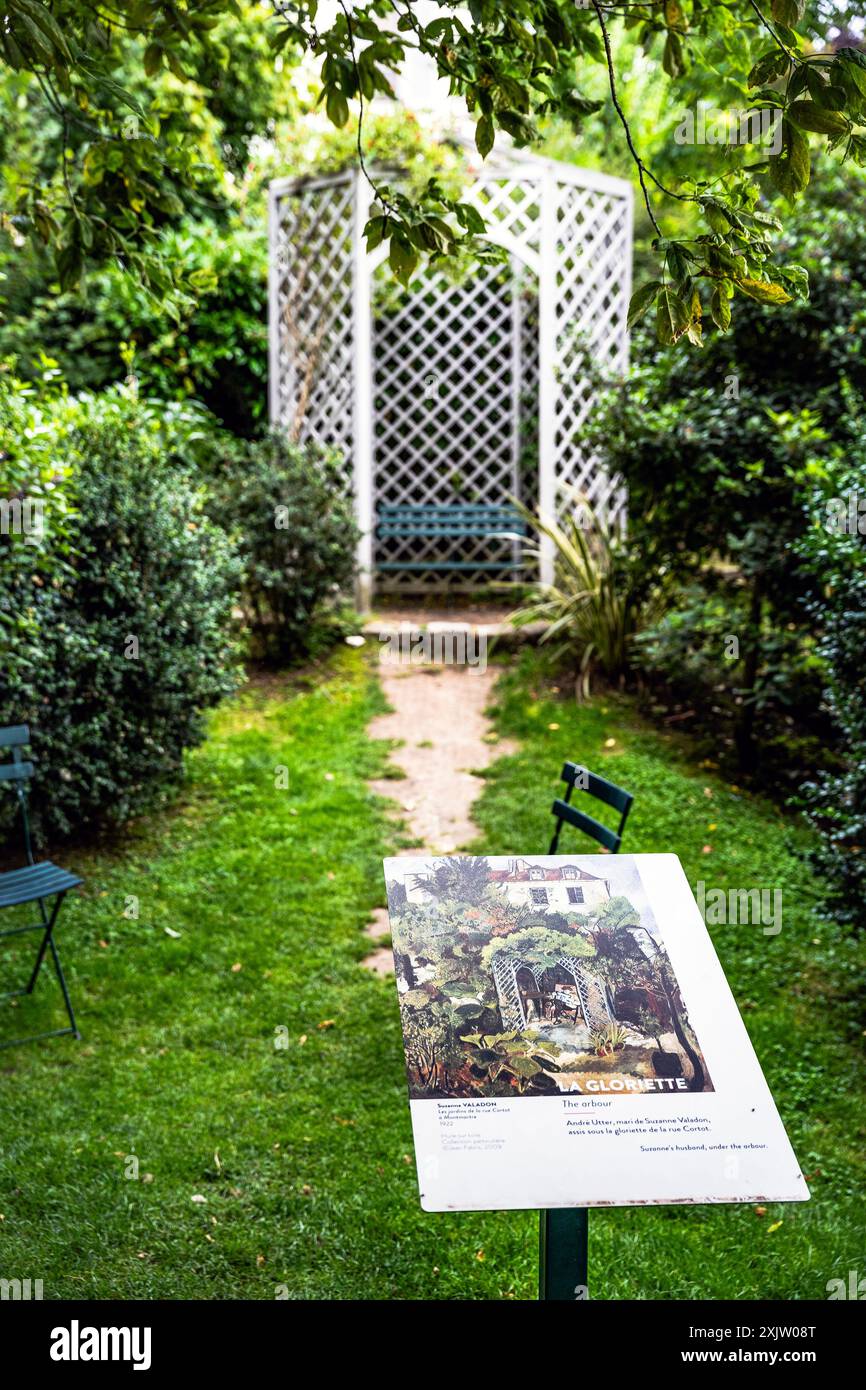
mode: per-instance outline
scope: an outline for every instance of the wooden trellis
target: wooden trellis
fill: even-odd
[[[392,536],[376,542],[376,515],[381,505],[507,504],[512,495],[550,515],[558,514],[577,488],[615,525],[624,522],[625,492],[620,479],[609,475],[582,439],[594,396],[583,366],[586,349],[599,365],[620,374],[628,367],[627,310],[631,286],[632,193],[626,181],[515,152],[488,158],[465,192],[484,214],[490,239],[505,247],[508,261],[458,280],[445,266],[429,270],[398,294],[383,267],[384,246],[368,256],[363,237],[372,191],[360,171],[272,183],[270,191],[270,415],[300,439],[316,439],[341,451],[361,533],[358,555],[361,605],[368,606],[374,586],[405,590],[443,587],[442,563],[460,556],[459,586],[471,587],[520,559],[516,541],[509,537]],[[540,578],[549,583],[553,573],[553,551],[543,545]]]

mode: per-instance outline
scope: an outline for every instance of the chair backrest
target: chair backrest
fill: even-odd
[[[619,851],[628,814],[634,799],[631,793],[584,767],[572,762],[566,762],[560,777],[567,785],[565,799],[558,798],[553,802],[552,812],[556,819],[556,826],[549,850],[550,854],[556,854],[560,834],[563,823],[567,823],[581,830],[609,851],[615,853]],[[574,790],[579,790],[621,813],[618,828],[614,830],[571,804],[571,798]]]
[[[11,783],[17,795],[22,815],[26,854],[30,865],[34,862],[32,850],[29,820],[27,807],[26,784],[35,771],[32,762],[23,757],[22,749],[30,744],[30,733],[27,725],[0,727],[0,757],[4,749],[12,749],[12,762],[0,761],[0,783]]]

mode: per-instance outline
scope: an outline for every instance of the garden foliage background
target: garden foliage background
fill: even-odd
[[[11,223],[0,241],[0,481],[4,498],[27,494],[49,500],[51,523],[42,541],[0,536],[0,613],[6,649],[0,689],[0,722],[28,719],[39,727],[47,762],[66,749],[60,789],[35,799],[47,832],[128,816],[164,790],[203,730],[202,713],[238,682],[242,649],[281,660],[301,660],[340,629],[335,616],[350,584],[352,519],[328,483],[331,465],[266,436],[266,186],[278,174],[342,165],[356,157],[354,129],[335,130],[315,107],[317,92],[287,57],[274,60],[259,6],[221,20],[229,60],[219,72],[152,72],[150,96],[167,138],[192,139],[199,159],[149,210],[170,277],[110,260],[70,287],[37,237],[20,242]],[[614,387],[596,426],[599,444],[627,480],[631,496],[629,545],[612,560],[627,637],[607,675],[642,686],[650,713],[674,716],[704,741],[707,756],[806,811],[822,838],[818,866],[836,917],[862,926],[866,900],[866,699],[857,666],[862,647],[865,537],[827,528],[827,502],[866,489],[863,230],[864,175],[817,161],[809,198],[792,218],[784,254],[810,270],[811,298],[780,311],[744,302],[728,335],[707,330],[703,350],[659,347],[647,328],[636,332],[631,383]],[[11,73],[0,86],[0,185],[10,206],[23,179],[43,167],[60,179],[64,142],[82,159],[93,200],[111,192],[111,163],[87,166],[87,129],[62,128],[35,83]],[[405,167],[411,188],[435,174],[454,197],[463,179],[460,155],[398,110],[368,116],[364,137],[370,161]],[[650,66],[624,63],[623,99],[635,113],[634,134],[660,171],[686,172],[694,152],[671,138],[676,119]],[[553,155],[631,175],[603,108],[575,132],[551,121],[543,145]],[[131,633],[159,652],[155,678],[137,678],[135,661],[113,661]],[[636,262],[648,260],[651,228],[639,209]],[[688,207],[675,205],[668,222],[678,236],[688,232]],[[284,530],[269,523],[287,495],[294,499]],[[158,535],[165,560],[157,567],[147,558]]]

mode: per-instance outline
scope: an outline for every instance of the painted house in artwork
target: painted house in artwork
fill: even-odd
[[[553,867],[536,864],[522,858],[515,858],[503,869],[491,869],[490,883],[499,885],[510,903],[516,906],[529,906],[561,912],[588,913],[603,905],[611,896],[609,882],[584,870],[576,864],[563,864]]]

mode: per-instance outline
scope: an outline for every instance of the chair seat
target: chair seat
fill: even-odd
[[[0,908],[12,906],[51,896],[77,886],[83,882],[81,878],[48,861],[44,861],[21,869],[0,873]]]

